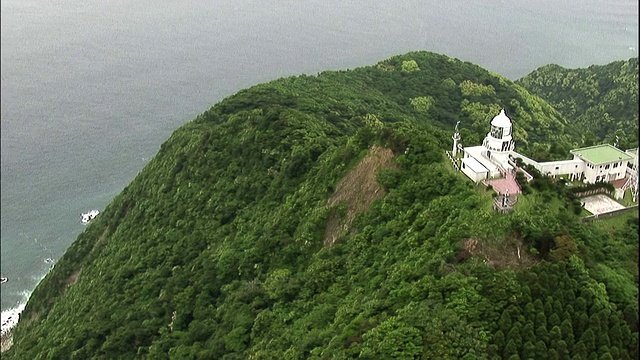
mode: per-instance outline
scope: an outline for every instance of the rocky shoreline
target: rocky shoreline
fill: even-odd
[[[10,349],[13,343],[13,338],[11,330],[7,330],[9,331],[3,332],[0,335],[0,353],[4,352]]]

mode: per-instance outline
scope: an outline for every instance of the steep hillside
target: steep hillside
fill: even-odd
[[[141,172],[84,231],[35,290],[14,331],[14,345],[2,358],[13,359],[167,358],[239,359],[412,358],[470,359],[554,356],[636,358],[638,329],[637,304],[637,215],[611,231],[581,223],[563,196],[564,187],[540,178],[516,213],[501,216],[491,211],[491,194],[454,171],[443,151],[451,147],[451,128],[460,120],[464,142],[475,145],[487,133],[490,119],[503,107],[513,119],[519,151],[561,158],[575,141],[558,111],[511,82],[467,62],[419,51],[386,60],[374,66],[282,79],[243,90],[221,102],[176,131]],[[470,243],[481,244],[463,257]],[[496,255],[509,261],[492,262]]]
[[[613,144],[618,136],[621,148],[628,149],[638,147],[639,97],[638,58],[632,58],[626,61],[619,61],[604,65],[595,65],[581,69],[568,69],[555,65],[547,65],[536,70],[515,82],[527,89],[531,93],[539,96],[549,102],[566,118],[570,120],[574,127],[583,133],[582,139],[587,146],[604,142]]]

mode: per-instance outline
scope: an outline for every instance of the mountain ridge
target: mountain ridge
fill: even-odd
[[[633,262],[624,251],[638,247],[632,223],[620,225],[616,236],[579,223],[550,179],[539,179],[540,188],[511,216],[492,212],[490,191],[475,186],[449,166],[443,151],[450,148],[450,129],[461,120],[463,142],[480,143],[497,108],[506,108],[514,120],[514,137],[525,155],[562,159],[580,140],[578,132],[551,106],[514,83],[470,63],[427,52],[414,52],[386,59],[371,67],[284,78],[237,92],[175,131],[138,175],[83,232],[35,290],[14,332],[15,343],[6,358],[95,358],[118,357],[161,358],[323,358],[334,357],[393,358],[483,358],[544,353],[550,348],[561,357],[571,348],[584,346],[585,358],[589,352],[634,358],[637,327],[632,296],[637,294],[637,273],[617,264],[618,259]],[[330,250],[324,246],[325,229],[332,216],[346,221],[342,203],[329,201],[343,179],[375,148],[390,149],[394,168],[377,173],[376,180],[385,193],[350,221],[356,231],[342,232]],[[523,271],[487,267],[479,257],[456,261],[462,243],[471,237],[497,249],[518,240],[539,262]],[[569,243],[566,258],[551,258],[539,249]],[[604,344],[593,336],[612,329],[618,335]],[[587,323],[572,322],[568,306]],[[558,277],[567,283],[564,289],[555,288]],[[603,256],[601,248],[618,248]],[[556,281],[537,280],[554,276]]]

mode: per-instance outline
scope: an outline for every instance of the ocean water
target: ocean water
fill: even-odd
[[[394,55],[416,50],[434,51],[477,64],[514,80],[545,64],[554,63],[567,67],[584,67],[638,56],[638,4],[636,0],[454,0],[450,1],[316,0],[177,1],[73,0],[1,0],[1,274],[10,280],[1,285],[2,330],[12,325],[32,290],[83,229],[79,214],[92,209],[103,209],[137,174],[175,129],[224,98],[243,88],[284,76],[370,65]]]

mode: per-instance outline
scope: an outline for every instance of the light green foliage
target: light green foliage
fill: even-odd
[[[377,64],[376,63],[376,68],[380,69],[384,71],[393,71],[395,70],[394,66],[385,61],[382,61]]]
[[[478,84],[473,82],[469,80],[465,80],[460,83],[459,86],[463,95],[468,97],[473,96],[477,97],[482,96],[493,96],[496,94],[495,89],[492,85],[488,85]]]
[[[423,97],[418,97],[410,99],[411,104],[414,108],[417,111],[421,113],[426,113],[430,110],[432,109],[435,104],[435,100],[432,97],[428,96],[421,96]]]
[[[466,99],[462,101],[460,109],[462,113],[468,117],[470,121],[472,129],[477,132],[483,134],[483,138],[490,130],[490,120],[497,115],[503,107],[497,104],[484,104],[480,102],[471,102]]]
[[[372,114],[366,114],[363,120],[366,126],[376,130],[380,130],[384,127],[384,123],[380,121],[378,117],[376,115]]]
[[[364,344],[360,354],[360,358],[367,359],[413,359],[422,353],[422,342],[421,333],[415,328],[408,326],[394,316],[385,320],[379,325],[363,335]]]
[[[633,276],[623,269],[613,269],[606,265],[602,264],[598,264],[597,269],[603,282],[606,287],[606,292],[616,304],[626,305],[632,302],[632,299],[637,299],[638,295],[638,288],[634,281]]]
[[[414,60],[406,60],[408,61],[403,61],[402,64],[401,68],[403,72],[405,72],[409,73],[419,71],[420,69],[416,61]]]
[[[292,282],[292,278],[290,270],[286,269],[277,269],[267,275],[263,286],[267,294],[271,299],[278,300],[284,300],[289,295],[293,295]]]

